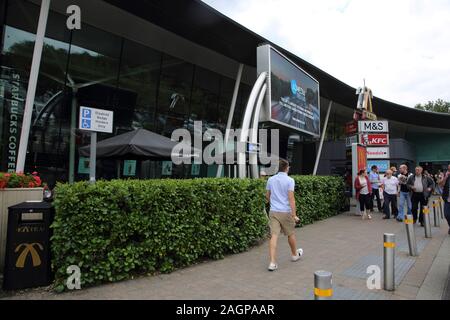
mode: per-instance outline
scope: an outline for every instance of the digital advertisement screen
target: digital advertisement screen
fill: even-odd
[[[268,62],[270,75],[270,121],[298,130],[316,137],[320,136],[320,116],[319,93],[319,83],[304,71],[280,53],[271,47],[269,49],[262,51],[269,54]]]

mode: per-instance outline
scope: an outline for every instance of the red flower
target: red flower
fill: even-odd
[[[0,189],[2,189],[6,188],[7,182],[5,181],[0,180]]]
[[[28,187],[30,188],[34,188],[35,186],[36,185],[32,182],[29,182]]]
[[[41,186],[42,182],[39,176],[35,176],[32,178],[34,178],[36,186],[38,187]]]
[[[9,178],[11,175],[10,173],[5,173],[4,176]]]
[[[37,176],[38,174],[39,173],[35,171],[31,174],[34,176]]]

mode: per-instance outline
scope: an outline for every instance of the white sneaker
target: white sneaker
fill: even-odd
[[[304,249],[300,248],[298,249],[297,250],[297,256],[291,256],[291,260],[294,262],[298,261],[302,256],[303,254],[303,250]]]
[[[278,265],[275,263],[270,263],[268,269],[270,271],[274,271],[278,269]]]

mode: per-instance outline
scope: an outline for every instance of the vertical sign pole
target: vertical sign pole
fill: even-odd
[[[90,163],[89,161],[90,167],[90,183],[95,183],[96,178],[96,152],[97,136],[97,132],[93,131],[91,133],[90,153]]]
[[[73,88],[72,93],[71,110],[70,127],[69,160],[69,182],[71,185],[74,181],[75,173],[75,159],[76,137],[76,119],[77,101],[76,97],[78,89],[77,88]]]
[[[352,149],[352,195],[355,196],[356,194],[355,185],[355,181],[358,174],[358,163],[357,148],[358,144],[353,142],[351,147]],[[359,208],[358,205],[357,208]]]

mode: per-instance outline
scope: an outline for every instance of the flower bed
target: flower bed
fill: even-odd
[[[41,180],[36,171],[31,174],[17,173],[4,173],[0,172],[0,189],[11,188],[32,188],[39,187],[43,184]]]

